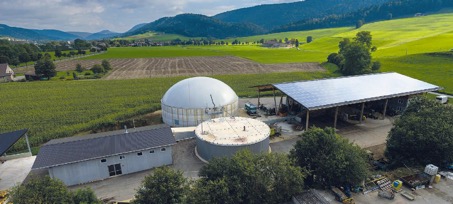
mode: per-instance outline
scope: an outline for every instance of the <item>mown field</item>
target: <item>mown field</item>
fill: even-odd
[[[127,80],[96,80],[74,81],[46,81],[27,83],[14,83],[0,84],[0,103],[2,107],[0,133],[25,128],[29,128],[30,141],[36,152],[39,145],[51,139],[71,136],[81,132],[108,127],[116,126],[118,122],[134,116],[151,112],[160,109],[160,99],[169,87],[186,77],[167,77],[163,78],[155,78]],[[239,96],[244,97],[257,96],[257,92],[249,86],[269,83],[322,78],[334,76],[331,72],[288,72],[284,73],[254,74],[232,75],[218,75],[213,77],[225,82],[233,88]],[[26,148],[24,141],[20,141],[13,150],[22,150]]]

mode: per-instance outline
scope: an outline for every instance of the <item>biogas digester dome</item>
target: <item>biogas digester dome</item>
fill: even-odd
[[[195,130],[196,140],[196,153],[199,158],[205,161],[208,161],[216,157],[231,157],[238,151],[244,149],[248,149],[253,153],[265,153],[270,151],[269,144],[270,129],[269,126],[262,122],[254,119],[241,117],[225,117],[221,118],[218,118],[206,121],[197,126]]]
[[[194,77],[180,81],[172,86],[164,95],[161,101],[162,114],[163,122],[174,127],[184,127],[195,126],[204,121],[214,118],[225,116],[236,116],[238,109],[238,97],[234,91],[226,84],[219,80],[207,77]]]

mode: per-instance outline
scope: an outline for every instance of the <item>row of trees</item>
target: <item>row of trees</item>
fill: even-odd
[[[441,104],[434,100],[423,97],[412,98],[407,108],[396,121],[387,138],[387,147],[384,155],[390,160],[392,167],[397,167],[405,165],[417,166],[418,165],[424,166],[428,164],[433,164],[442,168],[447,166],[453,164],[453,106]]]
[[[342,74],[347,75],[351,75],[364,74],[378,71],[381,65],[379,61],[372,62],[372,58],[371,53],[378,49],[372,45],[372,34],[368,31],[362,31],[357,33],[355,39],[354,37],[352,42],[349,38],[344,38],[339,44],[339,52],[330,54],[327,59],[328,62],[335,64],[338,66]]]
[[[16,66],[20,64],[21,63],[26,63],[30,61],[35,61],[39,59],[43,56],[38,47],[33,44],[14,44],[7,40],[0,40],[0,63],[7,63],[11,65]]]

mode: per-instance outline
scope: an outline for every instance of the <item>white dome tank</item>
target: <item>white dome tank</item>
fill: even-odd
[[[180,81],[172,86],[164,95],[161,101],[162,114],[163,122],[174,127],[184,127],[195,126],[204,121],[214,118],[226,116],[236,116],[238,109],[238,97],[234,91],[226,84],[219,80],[207,77],[194,77]]]

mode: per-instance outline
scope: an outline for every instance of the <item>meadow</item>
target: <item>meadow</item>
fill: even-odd
[[[9,83],[0,85],[0,103],[3,109],[1,116],[2,126],[0,126],[0,133],[28,127],[31,145],[35,154],[40,145],[51,139],[71,136],[81,132],[96,130],[118,126],[119,122],[123,121],[134,116],[141,115],[160,109],[160,100],[168,88],[178,81],[187,77],[166,77],[157,78],[122,80],[93,80],[71,81],[44,81],[28,83]],[[331,72],[288,72],[286,73],[252,74],[232,75],[217,75],[213,77],[225,82],[233,88],[240,97],[250,97],[258,95],[256,90],[248,87],[255,85],[300,80],[316,79],[337,76]],[[26,149],[25,141],[21,140],[13,147],[13,151]]]

